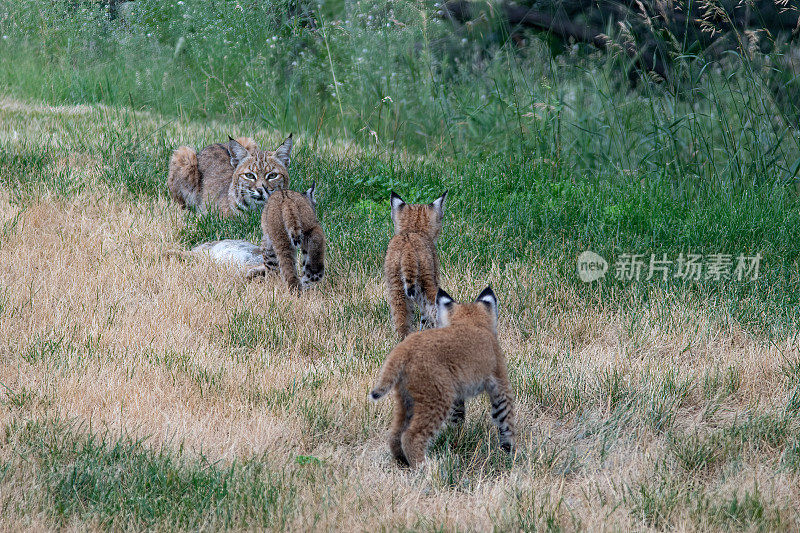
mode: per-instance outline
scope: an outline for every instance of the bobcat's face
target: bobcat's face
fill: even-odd
[[[443,208],[447,192],[430,204],[408,204],[396,193],[392,192],[390,199],[391,205],[391,214],[395,229],[395,234],[403,232],[418,232],[428,234],[434,241],[438,236],[442,228]]]
[[[290,161],[290,152],[292,144],[291,134],[283,144],[274,151],[257,151],[250,153],[232,139],[228,145],[232,156],[231,163],[238,163],[234,172],[232,184],[237,202],[241,208],[248,209],[258,208],[265,204],[270,194],[276,190],[288,188],[289,183],[288,168]]]
[[[260,151],[242,161],[235,171],[233,179],[236,184],[237,197],[241,198],[248,207],[255,207],[263,205],[271,193],[276,190],[286,188],[289,182],[288,172],[285,166],[274,156],[272,152]]]

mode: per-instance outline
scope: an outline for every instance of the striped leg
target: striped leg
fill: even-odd
[[[278,272],[280,270],[278,258],[275,252],[274,247],[271,240],[269,236],[265,235],[262,242],[262,246],[264,258],[264,264],[267,269]]]
[[[465,403],[464,399],[460,399],[455,401],[452,408],[450,413],[449,422],[453,424],[460,424],[464,422],[466,413],[465,408]]]
[[[506,375],[496,376],[493,381],[487,389],[490,397],[492,410],[491,415],[493,422],[497,426],[501,448],[505,451],[509,452],[513,449],[515,433],[514,399]]]

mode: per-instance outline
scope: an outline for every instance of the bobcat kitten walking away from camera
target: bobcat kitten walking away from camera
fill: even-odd
[[[314,211],[316,204],[314,193],[315,184],[304,193],[288,190],[282,190],[272,193],[262,213],[261,225],[263,234],[262,244],[264,264],[251,270],[248,274],[248,278],[265,274],[267,269],[279,271],[291,290],[307,289],[312,283],[322,279],[324,271],[325,236]],[[302,279],[298,280],[296,268],[296,248],[302,249]]]
[[[411,330],[415,301],[422,310],[422,326],[433,326],[436,308],[435,303],[439,282],[439,267],[436,249],[436,241],[442,228],[443,208],[447,192],[430,204],[409,205],[404,202],[400,196],[392,191],[390,200],[391,204],[391,215],[394,225],[395,233],[389,243],[385,258],[384,267],[387,289],[387,296],[394,327],[401,339],[405,338]]]
[[[473,303],[458,304],[444,291],[440,289],[437,296],[437,322],[440,328],[416,332],[407,337],[391,351],[383,365],[378,382],[370,394],[372,400],[378,400],[394,389],[395,407],[389,442],[389,446],[394,458],[401,464],[415,467],[423,461],[429,441],[449,417],[460,422],[464,417],[464,400],[487,391],[491,401],[491,416],[498,429],[501,448],[511,452],[515,435],[513,396],[507,377],[506,360],[498,342],[496,330],[498,303],[491,287],[487,287]]]
[[[173,154],[170,160],[167,183],[172,199],[182,207],[196,209],[206,212],[216,208],[225,217],[261,207],[273,190],[289,187],[288,170],[292,145],[292,134],[274,151],[261,151],[253,140],[248,138],[230,139],[228,143],[213,144],[201,150],[199,154],[192,147],[180,146]]]

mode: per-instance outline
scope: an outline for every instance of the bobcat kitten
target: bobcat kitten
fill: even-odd
[[[389,442],[391,452],[398,462],[415,467],[424,460],[428,443],[450,415],[461,421],[464,416],[464,400],[487,391],[492,405],[491,417],[498,428],[502,450],[510,451],[515,441],[513,395],[507,378],[506,361],[498,341],[496,330],[498,301],[491,287],[487,287],[473,303],[458,304],[444,291],[440,289],[437,296],[438,329],[427,330],[411,334],[392,350],[384,363],[377,383],[370,395],[373,400],[378,400],[394,388],[395,408]]]
[[[387,296],[394,327],[401,339],[405,338],[411,330],[414,301],[422,309],[422,326],[432,326],[435,319],[435,304],[439,281],[439,267],[436,249],[436,240],[442,228],[443,207],[447,192],[430,204],[409,205],[404,202],[400,196],[392,191],[390,200],[391,204],[391,215],[395,229],[395,234],[389,243],[385,258],[384,267],[387,289]]]
[[[288,171],[293,135],[289,136],[275,151],[261,151],[253,140],[248,138],[230,139],[227,144],[218,143],[210,145],[198,153],[191,147],[183,146],[176,149],[170,160],[167,183],[172,199],[182,207],[194,208],[204,212],[216,209],[225,217],[261,207],[273,190],[288,187],[289,182]]]
[[[262,213],[261,225],[263,234],[262,244],[264,264],[251,270],[248,274],[249,278],[266,273],[266,269],[279,271],[291,290],[307,289],[311,283],[321,280],[324,273],[325,236],[314,211],[316,204],[314,195],[315,183],[304,193],[288,190],[282,190],[272,193]],[[302,249],[302,279],[298,280],[296,268],[296,248]]]

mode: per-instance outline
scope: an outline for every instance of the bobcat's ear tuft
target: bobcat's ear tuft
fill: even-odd
[[[442,218],[444,211],[443,212],[444,203],[448,193],[446,190],[442,195],[431,203],[431,207],[432,206],[436,212],[439,218]]]
[[[228,146],[229,152],[231,156],[231,165],[236,168],[243,160],[251,155],[244,146],[243,146],[237,141],[229,136],[229,141]]]
[[[390,200],[391,210],[391,216],[392,220],[396,222],[396,216],[400,209],[407,204],[403,200],[398,194],[391,190]]]
[[[487,307],[496,324],[498,313],[498,302],[497,298],[490,285],[482,291],[475,301],[483,304]]]
[[[282,144],[276,149],[274,154],[277,159],[288,169],[290,164],[290,155],[293,143],[293,134],[291,133]]]
[[[311,202],[312,206],[316,206],[316,199],[314,194],[316,185],[315,181],[312,181],[312,184],[310,188],[304,193],[307,198]]]
[[[405,205],[405,201],[396,193],[393,191],[391,191],[390,200],[392,210],[396,210]]]
[[[437,323],[437,327],[444,327],[449,325],[450,311],[455,303],[452,297],[447,292],[440,288],[438,291],[436,299]]]

